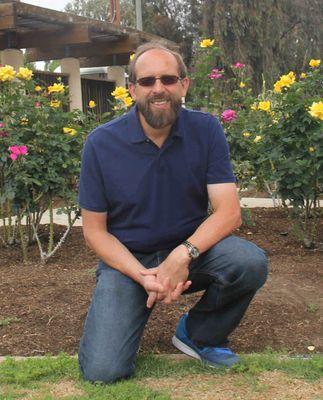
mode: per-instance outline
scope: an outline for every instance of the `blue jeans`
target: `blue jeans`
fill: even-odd
[[[197,345],[216,346],[223,346],[227,341],[227,337],[236,327],[239,323],[257,290],[265,283],[267,275],[267,259],[264,251],[252,243],[234,236],[229,236],[201,255],[198,259],[191,262],[189,278],[193,282],[187,293],[205,290],[199,302],[188,312],[187,329],[190,337]],[[83,335],[81,339],[79,353],[79,363],[81,371],[85,379],[93,382],[100,381],[108,383],[131,376],[134,370],[136,356],[141,338],[151,310],[146,307],[147,294],[141,285],[100,261],[97,271],[97,283],[85,323]],[[134,253],[135,257],[147,268],[156,267],[167,257],[171,250],[166,250],[148,254]]]

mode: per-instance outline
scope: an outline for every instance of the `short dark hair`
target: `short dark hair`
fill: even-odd
[[[129,82],[134,83],[136,82],[136,76],[135,69],[136,63],[139,57],[146,52],[150,50],[157,49],[165,51],[173,55],[177,61],[178,67],[179,77],[184,79],[187,75],[187,68],[184,62],[182,57],[179,53],[175,51],[170,49],[161,43],[152,41],[154,42],[148,42],[144,44],[139,46],[136,51],[134,57],[131,61],[129,65]]]

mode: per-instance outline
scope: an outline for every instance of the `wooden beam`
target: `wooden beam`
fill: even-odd
[[[4,4],[0,4],[0,30],[13,29],[17,28],[16,27],[16,22],[15,7],[15,3],[8,3]]]
[[[38,30],[20,33],[19,34],[19,30],[16,35],[16,48],[35,48],[39,47],[48,48],[61,45],[74,44],[91,43],[91,38],[88,25],[79,24],[81,25],[75,25],[64,29],[48,30]],[[8,42],[3,34],[0,38],[0,50],[7,48]]]
[[[129,58],[131,53],[126,53],[124,54],[117,54],[105,56],[98,57],[84,58],[80,59],[80,67],[85,68],[97,67],[106,66],[121,66],[128,65],[129,63]]]
[[[60,47],[52,47],[48,49],[31,49],[27,50],[27,58],[29,62],[42,61],[54,59],[60,59],[68,57],[80,58],[85,57],[100,56],[104,56],[122,53],[129,53],[134,51],[138,45],[138,39],[135,35],[130,38],[117,42],[95,43],[95,42],[88,44]]]
[[[67,25],[78,24],[89,24],[94,30],[94,28],[103,32],[109,32],[118,35],[128,36],[125,29],[117,26],[109,22],[105,21],[101,21],[64,12],[52,10],[45,8],[24,3],[16,3],[17,14],[20,17],[25,17],[38,20],[45,22],[57,24]]]

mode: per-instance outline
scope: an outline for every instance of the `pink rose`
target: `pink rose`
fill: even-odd
[[[245,64],[238,62],[236,62],[233,66],[234,68],[241,69],[245,67]]]
[[[223,74],[222,76],[222,71],[220,71],[220,70],[216,68],[212,70],[211,74],[210,74],[207,76],[211,79],[217,79],[222,78]]]
[[[222,118],[224,122],[229,122],[235,120],[237,117],[237,115],[235,111],[231,109],[226,109],[221,115]]]
[[[11,160],[15,161],[18,157],[18,155],[13,153],[11,153],[10,156]]]
[[[16,155],[20,155],[20,146],[16,146],[18,145],[14,146],[10,146],[9,148],[10,152]]]
[[[2,122],[0,122],[0,128],[3,128],[4,127],[4,123]]]
[[[41,103],[37,101],[36,103],[35,101],[35,106],[36,108],[40,108],[41,107]]]
[[[24,146],[19,146],[20,154],[22,155],[26,155],[28,151],[28,150],[27,146],[23,145]]]

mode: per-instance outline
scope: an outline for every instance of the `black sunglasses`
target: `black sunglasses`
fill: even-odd
[[[157,80],[160,80],[163,85],[167,86],[176,84],[177,82],[182,80],[183,79],[179,77],[174,75],[163,75],[159,77],[149,76],[140,78],[135,81],[135,84],[139,84],[140,86],[147,87],[154,86]]]

